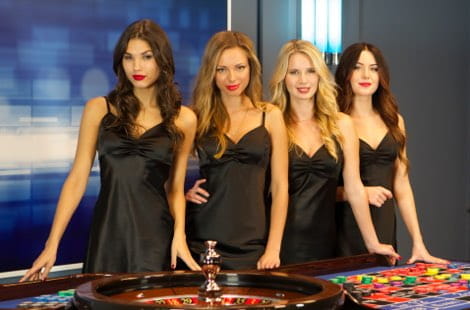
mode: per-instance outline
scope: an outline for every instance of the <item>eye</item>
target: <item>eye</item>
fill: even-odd
[[[307,71],[307,73],[314,74],[316,73],[316,70],[313,68],[309,68]]]
[[[379,71],[379,67],[378,66],[375,66],[371,67],[371,70],[375,72],[378,72]]]
[[[236,68],[236,70],[240,72],[246,69],[246,65],[237,65]]]
[[[362,67],[358,64],[355,64],[353,68],[355,70],[357,70],[361,68]]]
[[[299,70],[295,69],[292,69],[287,72],[291,75],[295,75],[299,74]]]
[[[142,57],[146,60],[150,60],[154,59],[154,58],[153,54],[146,54]]]
[[[133,57],[129,54],[125,54],[123,57],[123,60],[131,60],[132,58]]]
[[[216,70],[217,73],[224,73],[226,70],[226,68],[222,67],[217,67]]]

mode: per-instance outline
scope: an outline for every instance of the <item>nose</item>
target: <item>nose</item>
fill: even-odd
[[[141,66],[141,63],[139,59],[134,59],[133,62],[133,69],[135,70],[139,70]]]
[[[228,77],[229,81],[232,81],[236,79],[236,76],[235,71],[230,69],[229,71],[228,69]]]
[[[362,76],[365,78],[369,78],[370,74],[370,72],[369,68],[363,68],[362,71]]]
[[[299,75],[299,82],[301,82],[301,83],[305,81],[306,80],[306,76],[304,72],[300,72]]]

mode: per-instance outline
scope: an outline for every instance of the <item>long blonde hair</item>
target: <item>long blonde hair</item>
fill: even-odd
[[[227,146],[227,141],[224,134],[230,126],[230,120],[229,115],[222,101],[221,94],[215,82],[215,76],[217,65],[221,55],[225,50],[236,47],[240,48],[245,52],[248,59],[250,74],[250,80],[244,92],[254,106],[262,109],[262,103],[260,102],[262,90],[261,75],[261,67],[258,59],[254,51],[253,43],[249,37],[241,32],[233,31],[222,31],[213,35],[207,44],[204,53],[200,69],[196,78],[192,99],[192,107],[198,117],[198,121],[196,137],[196,145],[206,134],[210,133],[214,135],[218,142],[218,151],[214,158],[220,158],[225,151]]]
[[[294,137],[293,128],[295,121],[292,115],[290,97],[284,80],[287,73],[289,58],[296,53],[301,53],[308,57],[312,63],[315,70],[319,77],[318,87],[313,99],[314,119],[317,123],[320,130],[320,134],[327,150],[337,161],[338,158],[335,140],[342,143],[342,137],[337,125],[338,117],[338,108],[336,102],[336,86],[333,77],[318,50],[312,43],[304,40],[292,40],[283,45],[279,53],[273,75],[270,84],[270,89],[273,103],[278,105],[283,113],[287,128],[290,148],[294,147]]]

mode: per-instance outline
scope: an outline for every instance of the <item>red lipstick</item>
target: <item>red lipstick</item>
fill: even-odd
[[[234,85],[227,85],[226,87],[229,91],[233,91],[238,89],[240,85],[241,84],[238,84]]]
[[[369,82],[362,82],[358,84],[363,87],[367,87],[371,86],[371,83]]]
[[[145,77],[145,75],[134,75],[132,76],[134,80],[139,81],[143,80]]]

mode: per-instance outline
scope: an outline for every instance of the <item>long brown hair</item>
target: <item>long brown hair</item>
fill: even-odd
[[[198,117],[198,121],[196,139],[196,143],[207,134],[210,132],[215,136],[219,144],[218,151],[215,157],[220,158],[225,151],[227,146],[227,141],[224,134],[230,126],[230,119],[227,111],[222,101],[221,94],[215,82],[215,76],[217,65],[221,55],[226,49],[235,48],[239,48],[243,50],[247,56],[250,72],[250,80],[244,92],[254,106],[262,108],[262,103],[260,102],[262,90],[261,77],[261,67],[258,59],[254,51],[253,43],[249,37],[241,32],[233,31],[222,31],[213,35],[207,44],[203,55],[200,69],[196,78],[192,99],[192,107]]]
[[[290,57],[296,53],[301,53],[308,57],[312,63],[315,70],[319,77],[318,88],[313,99],[312,108],[314,112],[314,118],[318,125],[322,139],[328,152],[336,159],[338,159],[336,145],[333,137],[339,142],[343,140],[337,126],[338,116],[338,110],[336,102],[336,86],[333,78],[318,49],[310,42],[303,40],[290,40],[280,49],[273,75],[270,84],[270,88],[272,96],[272,102],[280,107],[283,113],[287,128],[289,139],[289,147],[293,148],[294,136],[292,129],[295,122],[292,116],[290,98],[285,82],[289,61]]]
[[[183,136],[183,134],[176,126],[174,122],[181,108],[181,95],[174,81],[175,69],[172,50],[170,43],[165,33],[160,26],[151,20],[147,19],[143,19],[130,24],[121,35],[114,49],[113,65],[113,69],[117,77],[117,83],[115,87],[108,95],[110,103],[115,107],[117,115],[116,121],[109,126],[121,128],[128,136],[132,136],[138,126],[136,123],[136,119],[141,109],[141,104],[133,92],[133,86],[126,76],[122,64],[122,60],[127,48],[129,40],[137,38],[146,41],[150,46],[160,71],[160,73],[156,82],[157,96],[156,101],[162,117],[163,124],[177,145]]]
[[[373,94],[372,101],[373,107],[379,114],[381,118],[387,127],[393,138],[399,144],[399,157],[405,164],[408,169],[409,164],[404,152],[406,142],[406,138],[403,131],[399,127],[399,123],[398,106],[396,100],[391,91],[390,86],[390,78],[388,66],[382,53],[377,47],[369,43],[362,42],[353,44],[346,48],[341,56],[340,62],[337,68],[335,76],[338,87],[339,86],[337,100],[340,110],[345,113],[350,114],[353,108],[353,103],[354,95],[350,81],[352,74],[360,57],[361,51],[368,51],[372,53],[378,66],[379,82],[377,91]]]

